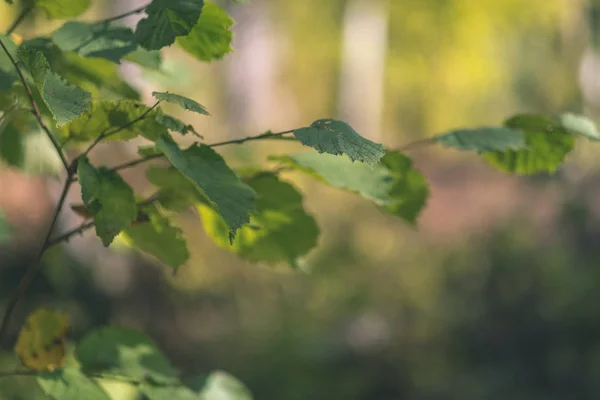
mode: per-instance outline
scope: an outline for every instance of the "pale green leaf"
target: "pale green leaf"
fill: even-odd
[[[193,389],[199,393],[199,400],[252,400],[253,396],[246,386],[236,378],[227,372],[221,371],[215,371],[195,384],[188,385]]]
[[[522,129],[525,133],[526,149],[488,152],[482,153],[484,160],[493,166],[503,171],[520,175],[528,175],[545,172],[550,173],[555,172],[565,159],[568,153],[573,149],[575,138],[563,127],[554,123],[546,117],[537,115],[518,115],[505,122],[505,126],[514,129]]]
[[[82,189],[82,199],[87,210],[93,214],[96,233],[107,247],[119,233],[130,226],[137,217],[136,201],[133,190],[120,176],[117,172],[109,170],[104,167],[94,168],[85,157],[78,160],[78,176]]]
[[[205,107],[193,100],[183,96],[166,92],[152,92],[153,97],[160,101],[165,101],[171,103],[176,104],[180,107],[186,110],[205,115],[210,115]]]
[[[406,220],[411,223],[415,222],[429,195],[429,190],[425,179],[419,172],[412,168],[412,163],[410,159],[398,152],[389,152],[382,158],[382,162],[373,166],[361,163],[354,163],[348,158],[313,152],[302,152],[290,156],[276,157],[270,158],[304,172],[332,186],[356,193],[372,201],[389,212]]]
[[[127,127],[115,134],[109,136],[104,140],[111,141],[122,141],[132,139],[140,135],[150,140],[155,140],[168,132],[166,127],[157,121],[158,109],[149,111],[149,107],[137,101],[127,100],[113,101],[99,100],[92,102],[91,107],[81,116],[63,127],[62,132],[65,139],[80,142],[85,142],[96,139],[102,133],[106,133],[122,127]],[[134,125],[130,122],[139,120]],[[145,116],[143,119],[137,120]]]
[[[316,246],[319,233],[319,229],[314,218],[305,211],[302,204],[302,194],[290,184],[279,180],[275,175],[268,173],[259,173],[245,180],[248,184],[257,194],[257,212],[251,215],[250,222],[239,230],[233,243],[229,243],[229,229],[223,219],[211,208],[201,203],[196,206],[201,217],[203,225],[208,235],[220,246],[236,253],[242,258],[252,261],[273,264],[284,262],[296,267],[298,260]]]
[[[105,24],[91,24],[75,21],[69,21],[60,28],[51,34],[53,42],[63,51],[70,52],[74,52],[83,57],[103,58],[118,63],[126,55],[136,50],[137,46],[133,32],[129,28],[117,25]]]
[[[159,70],[162,63],[162,59],[161,52],[157,50],[147,50],[140,46],[136,50],[128,54],[124,59],[135,63],[141,66],[150,70]]]
[[[256,195],[250,187],[243,182],[239,178],[227,165],[221,156],[209,147],[205,145],[194,144],[183,152],[169,135],[165,135],[156,142],[158,147],[165,155],[176,169],[191,180],[197,187],[209,200],[211,204],[225,220],[230,229],[230,240],[233,240],[236,231],[243,225],[249,221],[249,213],[256,210]]]
[[[474,150],[479,152],[486,151],[502,151],[510,149],[517,150],[525,147],[525,135],[523,131],[504,127],[480,127],[482,128],[456,130],[434,137],[433,140],[445,146],[461,150]]]
[[[189,253],[185,237],[181,229],[177,227],[165,216],[160,211],[155,205],[143,207],[140,211],[148,217],[149,222],[135,224],[127,229],[123,232],[125,237],[132,246],[155,257],[165,264],[171,267],[175,270],[186,263],[189,258]]]
[[[148,50],[156,50],[174,43],[176,37],[188,35],[199,19],[204,5],[204,0],[153,0],[145,10],[148,16],[140,21],[136,27],[135,36],[138,43]]]
[[[198,395],[185,386],[179,385],[171,385],[167,386],[154,384],[150,382],[144,382],[140,387],[140,392],[144,394],[148,400],[199,400]]]
[[[89,0],[33,0],[36,6],[44,10],[49,18],[54,19],[63,19],[76,17],[84,13],[89,8],[91,1]]]
[[[294,135],[305,145],[315,148],[320,153],[326,153],[336,155],[346,154],[353,161],[360,161],[364,163],[373,164],[378,162],[385,153],[383,146],[360,136],[350,125],[344,122],[331,119],[321,119],[312,123],[310,127],[302,128],[294,131]]]
[[[61,126],[80,115],[89,108],[91,97],[90,93],[84,91],[78,87],[70,85],[64,81],[61,77],[50,71],[50,67],[46,58],[42,52],[37,50],[21,47],[18,53],[26,68],[31,74],[44,102],[56,121],[58,126]]]
[[[596,141],[600,140],[600,133],[597,126],[595,122],[588,118],[584,116],[571,113],[565,113],[560,116],[560,121],[563,127],[568,131],[574,134],[580,135],[585,137],[591,140]]]
[[[198,22],[187,36],[177,38],[177,44],[184,50],[191,55],[200,60],[205,61],[219,60],[232,51],[231,44],[233,35],[231,29],[234,22],[228,14],[218,6],[212,3],[206,3]]]
[[[47,371],[40,373],[37,377],[38,382],[46,394],[52,398],[58,400],[110,400],[110,397],[88,377],[76,368],[65,368],[56,370],[52,372]]]
[[[83,371],[87,373],[102,373],[108,375],[124,376],[142,380],[148,378],[161,383],[177,382],[177,372],[171,365],[168,359],[146,335],[131,329],[110,326],[89,332],[79,343],[76,349],[76,356],[81,365]]]

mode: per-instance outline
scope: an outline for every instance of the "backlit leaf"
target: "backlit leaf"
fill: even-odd
[[[481,127],[483,128],[455,130],[442,135],[437,136],[433,139],[445,146],[461,150],[474,150],[479,152],[488,151],[502,151],[510,149],[517,150],[525,147],[525,135],[523,131],[516,129],[512,129],[505,127]]]
[[[229,373],[222,371],[214,371],[205,378],[195,384],[188,385],[198,393],[201,400],[252,400],[253,396],[243,383]]]
[[[249,221],[249,213],[254,211],[256,207],[255,200],[256,195],[252,189],[243,182],[239,178],[227,165],[221,156],[209,147],[205,145],[195,144],[182,151],[169,135],[165,135],[156,142],[158,147],[165,155],[176,169],[191,180],[206,197],[224,219],[230,229],[230,240],[234,239],[235,233],[241,226]]]
[[[90,0],[33,0],[36,6],[44,10],[49,18],[54,19],[62,19],[76,17],[85,12],[90,7]]]
[[[27,368],[38,371],[51,370],[61,366],[66,352],[64,340],[68,330],[68,317],[65,313],[41,307],[29,315],[20,331],[15,348],[15,352],[21,361]]]
[[[177,382],[176,376],[177,372],[171,365],[169,361],[153,342],[153,341],[143,334],[134,330],[113,326],[109,326],[89,332],[79,343],[76,349],[77,358],[85,373],[103,373],[107,375],[119,375],[139,379],[150,378],[155,381],[163,383]]]
[[[18,53],[26,68],[31,74],[42,98],[56,121],[58,126],[62,126],[67,122],[81,115],[89,106],[91,98],[90,94],[75,86],[70,85],[64,81],[61,77],[50,71],[50,67],[46,58],[42,52],[24,47],[21,47]]]
[[[174,43],[176,37],[188,35],[200,17],[204,4],[204,0],[153,0],[145,10],[148,16],[138,22],[135,33],[136,40],[145,48],[149,50],[156,50]]]
[[[250,222],[239,230],[233,243],[229,243],[229,230],[227,225],[219,215],[211,208],[199,203],[197,207],[207,234],[220,246],[236,253],[241,257],[252,261],[273,264],[284,262],[296,267],[298,259],[305,255],[316,246],[319,233],[319,229],[314,218],[305,211],[302,204],[302,194],[290,184],[279,180],[275,175],[268,173],[259,173],[246,180],[248,184],[257,194],[257,212],[251,215]]]
[[[173,385],[167,386],[154,384],[150,382],[146,382],[140,386],[140,392],[144,394],[148,400],[199,400],[198,395],[188,388],[182,385]]]
[[[588,118],[584,116],[571,113],[565,113],[560,116],[560,121],[563,127],[568,131],[574,134],[581,135],[591,140],[596,141],[600,140],[600,133],[597,126],[595,122]]]
[[[128,242],[134,247],[155,257],[165,264],[176,270],[187,262],[189,258],[189,253],[185,237],[182,230],[176,226],[164,215],[160,211],[155,205],[149,205],[140,210],[149,217],[149,222],[137,224],[126,229],[123,233]]]
[[[336,155],[346,154],[353,161],[360,161],[364,163],[373,164],[378,162],[385,153],[383,146],[360,136],[351,126],[344,122],[331,119],[321,119],[312,123],[310,127],[302,128],[294,131],[294,135],[305,145],[315,148],[320,153],[326,153]]]
[[[209,61],[221,59],[225,55],[232,51],[231,44],[233,35],[231,29],[234,22],[228,14],[218,6],[212,3],[206,3],[203,9],[199,20],[188,35],[177,38],[177,44],[188,53],[198,59],[204,61]]]
[[[117,25],[105,24],[91,24],[75,21],[69,21],[60,28],[51,34],[52,39],[57,46],[63,51],[74,52],[83,57],[90,57],[103,58],[118,63],[126,55],[136,50],[137,46],[133,32],[129,28]]]
[[[160,101],[163,101],[176,104],[185,110],[188,110],[197,113],[205,115],[210,115],[205,107],[193,100],[183,96],[175,94],[170,93],[156,92],[152,92],[153,97]]]
[[[526,149],[486,152],[482,154],[484,160],[493,166],[503,171],[520,175],[529,175],[543,172],[550,173],[556,171],[565,159],[568,153],[573,149],[575,138],[563,127],[554,123],[546,117],[537,115],[518,115],[505,122],[506,127],[525,131]]]
[[[419,172],[412,168],[412,163],[410,159],[398,152],[389,152],[382,158],[382,162],[373,166],[361,163],[354,163],[346,157],[342,157],[312,152],[303,152],[287,156],[270,158],[304,172],[332,186],[356,193],[374,202],[391,213],[402,218],[411,223],[415,222],[429,195],[429,190],[425,179]]]
[[[78,175],[82,190],[82,198],[85,206],[94,216],[94,223],[97,235],[101,238],[104,245],[108,246],[119,233],[130,226],[137,217],[137,210],[136,201],[133,190],[120,176],[117,172],[111,171],[104,167],[96,168],[91,165],[86,157],[79,159],[78,170]]]
[[[94,382],[94,381],[82,373],[78,368],[70,368],[60,369],[52,372],[48,371],[42,373],[37,376],[37,381],[47,395],[54,399],[61,400],[110,400],[110,397],[98,386]]]

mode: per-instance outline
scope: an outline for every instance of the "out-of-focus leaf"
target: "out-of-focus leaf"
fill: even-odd
[[[47,371],[42,373],[37,376],[37,381],[47,395],[54,399],[61,400],[110,400],[110,397],[99,387],[95,384],[93,380],[82,373],[79,369],[73,367],[51,371]]]
[[[294,131],[294,135],[305,145],[315,148],[320,153],[326,153],[336,155],[346,155],[353,161],[360,161],[364,163],[373,164],[378,162],[385,153],[382,145],[373,142],[361,136],[348,124],[344,122],[331,119],[321,119],[312,123],[310,127],[298,129]]]
[[[4,51],[0,51],[0,91],[7,91],[11,88],[13,84],[18,78],[16,71],[10,60]],[[17,47],[11,38],[5,35],[0,34],[0,38],[7,48],[9,52],[14,57],[16,57]]]
[[[29,315],[19,334],[15,348],[15,352],[21,361],[27,368],[38,371],[52,370],[62,365],[66,351],[64,340],[69,327],[68,322],[68,317],[65,313],[41,307]]]
[[[597,126],[595,122],[588,118],[584,116],[571,113],[565,113],[560,116],[560,121],[563,127],[568,131],[574,134],[580,135],[585,137],[591,140],[596,141],[600,140],[600,133]]]
[[[90,0],[33,0],[36,6],[44,10],[49,18],[54,19],[62,19],[76,17],[84,13],[90,7]]]
[[[252,400],[253,396],[243,383],[229,373],[222,371],[214,371],[207,376],[196,380],[196,381],[187,385],[197,393],[199,393],[199,399],[204,400]]]
[[[481,128],[456,130],[437,136],[433,139],[444,146],[462,150],[474,150],[479,152],[488,151],[492,151],[517,150],[525,147],[525,133],[520,130],[503,127],[483,127]]]
[[[177,44],[188,53],[198,59],[204,61],[209,61],[218,60],[232,51],[231,44],[233,35],[231,29],[234,22],[228,14],[218,6],[212,3],[206,3],[203,9],[199,20],[188,35],[177,38]]]
[[[148,400],[199,400],[198,395],[188,388],[182,385],[171,385],[167,386],[154,384],[150,382],[146,382],[140,386],[140,392],[144,394]]]
[[[144,49],[143,47],[139,46],[136,50],[130,53],[124,57],[125,60],[133,62],[145,68],[152,70],[159,70],[161,66],[162,62],[162,57],[160,51],[152,50],[152,51]]]

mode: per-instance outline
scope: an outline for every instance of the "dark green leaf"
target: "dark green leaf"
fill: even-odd
[[[192,125],[186,125],[180,120],[172,116],[161,113],[157,113],[155,118],[157,122],[165,127],[170,130],[185,135],[190,132],[191,132],[196,136],[202,139],[204,138],[201,135],[197,133]]]
[[[250,224],[244,225],[239,231],[232,245],[229,241],[229,230],[227,224],[212,208],[200,203],[197,207],[207,234],[220,246],[230,250],[251,261],[273,264],[284,262],[296,267],[298,259],[305,255],[316,246],[319,233],[319,229],[313,217],[306,213],[302,205],[302,195],[290,184],[279,180],[275,175],[267,173],[260,173],[246,180],[249,185],[257,194],[257,212],[250,217]]]
[[[110,397],[88,377],[82,373],[78,368],[66,368],[53,371],[41,372],[37,377],[38,382],[46,394],[52,398],[58,400],[110,400]]]
[[[117,172],[109,170],[104,167],[94,168],[85,157],[78,160],[78,176],[82,189],[82,198],[85,206],[94,216],[94,223],[97,235],[101,238],[104,245],[108,246],[119,233],[130,226],[137,217],[136,201],[133,190],[120,176]]]
[[[205,115],[210,115],[205,107],[193,100],[183,96],[166,92],[152,92],[153,97],[160,101],[164,101],[176,104],[185,110],[188,110],[197,113]]]
[[[543,172],[553,173],[560,166],[574,146],[574,136],[568,132],[561,126],[554,123],[546,117],[537,115],[518,115],[505,122],[505,126],[514,129],[520,129],[525,131],[526,149],[488,152],[482,154],[484,159],[491,165],[503,171],[520,175],[528,175]]]
[[[5,243],[9,241],[11,237],[11,229],[1,209],[0,211],[0,244]]]
[[[158,147],[175,167],[184,175],[188,177],[209,200],[211,204],[225,220],[230,229],[230,240],[233,240],[236,231],[243,225],[249,221],[249,213],[256,210],[256,195],[250,187],[241,181],[238,177],[227,165],[221,156],[209,147],[205,145],[194,144],[183,152],[169,135],[165,135],[156,142]]]
[[[76,356],[84,371],[88,373],[102,373],[108,375],[120,375],[142,380],[148,378],[156,382],[164,383],[177,382],[177,372],[171,365],[169,361],[150,339],[142,333],[130,329],[111,326],[89,332],[79,343],[76,349]]]
[[[435,137],[434,140],[445,146],[461,150],[474,150],[479,152],[488,151],[492,151],[517,150],[525,147],[525,135],[523,131],[504,127],[481,127],[483,128],[457,130],[441,135]]]
[[[132,246],[152,255],[165,264],[177,270],[181,266],[185,264],[189,258],[189,254],[185,237],[181,229],[173,225],[169,219],[161,213],[157,207],[152,205],[152,206],[143,207],[140,211],[149,218],[149,222],[135,224],[124,231],[124,235],[128,239]]]
[[[10,166],[21,167],[24,165],[25,157],[25,151],[23,138],[24,134],[15,128],[12,124],[8,124],[0,133],[0,158]]]
[[[354,163],[346,157],[342,157],[311,152],[304,152],[288,156],[271,158],[302,171],[333,186],[357,193],[384,208],[389,212],[414,224],[429,195],[429,190],[423,176],[417,171],[413,169],[410,159],[398,152],[388,152],[383,158],[381,163],[371,166],[361,163]]]
[[[85,142],[96,139],[101,134],[126,126],[126,128],[113,135],[108,136],[105,140],[110,141],[122,141],[132,139],[139,135],[151,140],[155,140],[168,132],[166,127],[157,121],[155,117],[159,113],[157,109],[150,111],[148,107],[141,103],[130,100],[112,101],[101,100],[93,101],[90,108],[82,115],[64,127],[62,131],[64,137],[72,141]],[[129,123],[145,116],[146,117],[133,124]]]
[[[34,0],[36,6],[46,11],[49,18],[54,19],[62,19],[76,17],[84,13],[90,7],[90,0]]]
[[[69,85],[58,75],[50,71],[50,67],[44,55],[41,51],[21,47],[18,52],[20,57],[33,78],[42,98],[56,121],[58,126],[62,126],[67,122],[81,115],[89,106],[91,98],[90,93],[84,91],[78,87]]]
[[[340,155],[345,154],[353,161],[360,161],[364,163],[373,164],[378,162],[385,153],[383,146],[360,136],[351,126],[344,122],[331,119],[321,119],[312,123],[310,127],[298,129],[293,134],[305,145],[315,148],[320,153],[327,153],[335,155]]]
[[[55,44],[63,51],[74,52],[83,57],[88,57],[103,58],[118,63],[126,55],[136,50],[137,46],[133,32],[128,28],[122,26],[106,24],[91,24],[74,21],[69,21],[60,28],[52,33],[51,37]]]
[[[177,38],[177,44],[188,53],[200,60],[205,61],[209,61],[221,59],[225,55],[231,52],[232,33],[231,29],[234,23],[230,16],[226,12],[216,5],[212,3],[206,3],[198,22],[187,36]]]
[[[560,116],[560,121],[563,127],[568,131],[574,134],[580,135],[585,137],[591,140],[596,141],[600,140],[600,132],[599,132],[596,124],[590,119],[584,116],[570,113],[565,113]]]
[[[144,394],[148,400],[197,400],[199,399],[196,393],[186,387],[181,385],[173,386],[169,386],[157,385],[149,382],[145,383],[140,386],[140,392]]]
[[[0,91],[6,91],[10,89],[12,85],[18,78],[18,76],[14,67],[10,60],[4,51],[0,51]],[[0,38],[7,48],[9,52],[14,57],[16,57],[17,47],[9,36],[4,35],[0,34]]]
[[[14,1],[12,0],[5,0],[5,4],[6,3],[11,5],[14,4]]]
[[[140,20],[137,26],[135,34],[136,40],[145,48],[149,50],[156,50],[174,43],[176,37],[188,35],[194,26],[198,21],[203,9],[204,0],[153,0],[145,10],[149,17]]]

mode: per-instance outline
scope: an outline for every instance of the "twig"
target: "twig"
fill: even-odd
[[[270,139],[276,139],[283,140],[288,139],[283,137],[283,135],[294,132],[295,129],[276,133],[268,132],[257,136],[253,136],[240,139],[236,139],[210,144],[207,146],[212,148],[226,145],[235,144],[240,144],[251,141]],[[111,170],[116,171],[129,168],[155,159],[163,158],[165,154],[153,154],[112,167]]]
[[[149,3],[145,5],[119,15],[104,19],[97,22],[97,24],[105,24],[121,19],[125,18],[132,15],[141,13],[151,4]]]
[[[23,8],[21,12],[15,20],[8,29],[6,33],[8,35],[12,34],[14,31],[32,10],[33,8],[32,6],[28,6],[24,8]]]
[[[21,70],[13,57],[8,50],[1,38],[0,41],[0,45],[13,65],[24,87],[32,107],[32,111],[40,126],[44,131],[52,143],[60,157],[63,165],[67,172],[69,171],[69,164],[58,142],[54,137],[44,121],[34,98],[30,87],[27,83],[25,78]]]
[[[78,158],[87,156],[101,141],[122,131],[142,120],[156,108],[160,104],[160,100],[138,117],[134,119],[119,127],[109,130],[102,132],[88,147]]]
[[[68,175],[66,180],[51,222],[42,245],[35,258],[28,268],[24,275],[21,279],[6,308],[0,327],[0,350],[8,332],[9,323],[20,300],[23,296],[36,275],[41,265],[41,259],[44,253],[48,248],[50,237],[58,221],[59,216],[64,204],[70,188],[72,184],[71,176],[72,172],[68,170]]]
[[[417,148],[423,147],[434,144],[435,142],[433,138],[426,138],[424,139],[420,139],[409,143],[403,146],[398,149],[400,151],[409,151],[413,150]]]

